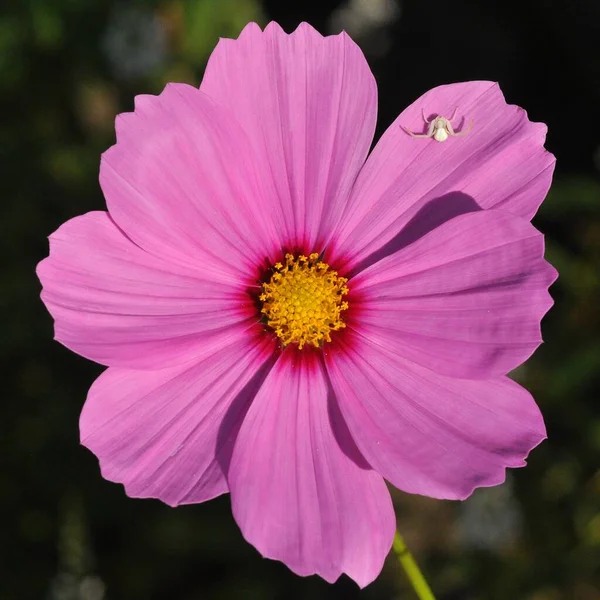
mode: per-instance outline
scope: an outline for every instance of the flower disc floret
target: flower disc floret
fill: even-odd
[[[268,325],[273,329],[284,345],[297,344],[300,350],[307,343],[319,348],[324,341],[331,342],[330,331],[345,328],[341,313],[348,309],[348,303],[342,299],[349,291],[346,278],[340,276],[325,263],[319,260],[319,254],[313,253],[308,256],[285,254],[285,264],[279,262],[274,265],[274,271],[269,282],[263,284],[263,291],[260,296],[262,304],[261,312],[265,315]]]

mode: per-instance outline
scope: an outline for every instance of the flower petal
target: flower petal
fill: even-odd
[[[218,458],[226,444],[231,444],[252,397],[253,379],[272,352],[273,346],[264,340],[258,342],[242,336],[233,344],[223,345],[208,356],[194,364],[156,371],[138,371],[110,368],[97,379],[90,390],[80,418],[81,440],[99,459],[103,476],[108,480],[124,484],[127,494],[131,497],[157,498],[172,506],[203,501],[229,491]]]
[[[513,105],[507,105],[497,84],[485,80],[440,86],[429,91],[401,113],[384,134],[369,157],[356,182],[349,205],[335,239],[337,253],[350,257],[353,267],[388,242],[428,203],[450,193],[461,192],[472,197],[481,208],[499,208],[528,219],[532,217],[543,200],[550,186],[555,160],[543,147],[546,131],[545,124],[529,122],[525,110]],[[420,133],[426,129],[421,111],[429,118],[439,115],[450,118],[456,107],[456,117],[453,122],[457,131],[465,130],[472,120],[474,126],[462,137],[450,137],[443,144],[431,139],[413,139],[402,128]]]
[[[525,220],[500,211],[481,211],[459,216],[447,222],[407,247],[371,266],[350,281],[351,296],[349,302],[355,314],[349,324],[362,334],[391,349],[406,358],[445,375],[474,379],[483,379],[506,374],[529,357],[541,342],[540,320],[553,303],[547,289],[556,277],[556,271],[543,259],[544,247],[543,236]]]
[[[201,89],[233,112],[251,139],[258,157],[267,165],[283,212],[283,224],[288,244],[313,251],[340,218],[353,183],[366,158],[374,133],[377,109],[377,92],[375,80],[361,51],[346,34],[324,37],[304,22],[289,36],[275,22],[268,25],[263,33],[253,22],[245,28],[237,40],[221,39],[208,62]]]
[[[347,346],[326,358],[327,368],[341,411],[353,437],[369,464],[399,489],[436,498],[463,499],[469,496],[475,488],[496,485],[504,481],[506,468],[524,466],[527,454],[546,437],[542,416],[531,395],[523,388],[506,377],[485,381],[464,380],[444,377],[408,361],[354,333],[350,335]]]
[[[132,240],[150,253],[188,264],[219,257],[232,271],[245,273],[263,261],[267,253],[281,246],[272,216],[273,194],[261,184],[269,175],[259,172],[246,136],[231,114],[197,89],[183,84],[168,84],[160,96],[140,96],[136,97],[135,112],[119,115],[116,122],[118,143],[102,155],[100,181],[111,216]]]
[[[198,355],[220,340],[229,338],[248,328],[256,318],[251,299],[244,293],[248,283],[230,273],[213,258],[213,264],[202,263],[196,268],[180,266],[147,253],[128,239],[105,212],[93,212],[73,219],[62,225],[50,238],[50,255],[38,265],[37,273],[43,285],[42,299],[55,320],[55,338],[67,347],[85,357],[110,366],[147,369],[156,369],[173,365]]]
[[[362,587],[372,581],[380,572],[386,555],[391,547],[395,526],[395,518],[389,494],[381,477],[369,468],[357,450],[333,402],[321,362],[313,362],[305,355],[301,358],[278,361],[254,400],[240,430],[234,449],[228,476],[234,515],[245,537],[263,556],[283,561],[291,570],[300,575],[317,574],[333,583],[344,571]]]

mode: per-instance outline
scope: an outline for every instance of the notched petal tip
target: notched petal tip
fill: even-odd
[[[118,476],[110,472],[110,470],[101,460],[97,459],[98,467],[102,478],[107,481],[121,486],[124,493],[128,498],[136,500],[153,500],[161,502],[172,508],[175,508],[183,504],[176,500],[164,499],[156,495],[148,494],[144,494],[140,492],[134,492],[131,485],[124,476]],[[84,440],[80,440],[80,445],[90,452],[95,455],[94,450],[86,444]]]
[[[47,263],[48,262],[50,257],[48,256],[38,262],[35,267],[35,271],[36,275],[42,284],[42,279]],[[49,246],[51,237],[49,235],[47,238],[49,242]]]
[[[335,36],[324,36],[314,27],[310,24],[306,22],[301,22],[294,31],[291,35],[298,34],[305,34],[322,39],[326,37],[337,37]]]
[[[270,34],[271,32],[276,35],[282,35],[288,37],[292,34],[289,34],[282,28],[280,24],[275,21],[270,21],[265,27],[263,33],[266,34]]]
[[[546,428],[541,411],[538,410],[539,422],[535,431],[532,429],[528,437],[528,447],[520,457],[515,457],[511,463],[505,465],[495,472],[490,473],[488,476],[478,481],[473,481],[473,487],[454,499],[462,501],[467,499],[479,488],[485,488],[494,487],[505,483],[509,469],[515,469],[522,468],[527,466],[527,460],[531,454],[541,443],[547,439],[547,435]]]
[[[495,83],[496,92],[504,104],[510,109],[514,109],[519,115],[524,126],[528,127],[532,134],[531,137],[535,138],[539,138],[539,143],[543,146],[545,142],[548,130],[546,123],[531,120],[526,109],[516,104],[508,103],[499,83]],[[544,152],[548,153],[555,160],[554,156],[543,147]]]
[[[132,111],[125,112],[117,114],[115,118],[115,130],[117,143],[125,141],[128,136],[128,132],[137,126],[139,118],[143,115],[147,115],[151,114],[153,107],[162,93],[164,93],[165,87],[159,95],[145,94],[139,94],[134,97],[134,107]]]
[[[240,40],[249,35],[256,34],[256,33],[260,34],[264,33],[261,27],[256,21],[250,22],[242,29],[237,38],[220,38],[220,40],[227,40],[231,41]]]
[[[158,119],[158,114],[161,109],[172,104],[183,97],[202,96],[204,100],[212,102],[208,96],[195,87],[186,83],[172,82],[167,82],[160,93],[156,95],[150,94],[140,94],[134,97],[134,107],[133,111],[120,113],[115,118],[115,128],[117,143],[122,143],[128,141],[137,139],[133,136],[129,136],[130,132],[138,130],[142,124],[144,119],[150,120],[155,124]]]
[[[557,269],[550,263],[546,259],[547,268],[546,266],[547,276],[547,282],[548,287],[552,286],[558,279],[560,275]]]
[[[353,39],[344,31],[337,34],[328,35],[324,35],[317,30],[314,26],[305,21],[300,22],[294,30],[289,33],[285,31],[279,23],[275,21],[270,21],[262,28],[257,22],[251,22],[246,25],[239,34],[237,38],[228,38],[220,37],[218,44],[222,43],[226,44],[238,41],[245,41],[246,38],[253,35],[268,35],[288,37],[292,38],[298,35],[307,35],[317,39],[336,38],[341,38],[351,40]]]
[[[160,93],[156,95],[150,94],[139,94],[134,97],[134,113],[142,113],[146,110],[152,107],[152,105],[156,100],[164,91],[169,84],[167,83],[163,89]]]

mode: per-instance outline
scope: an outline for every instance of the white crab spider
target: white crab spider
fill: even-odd
[[[429,125],[427,133],[421,134],[416,134],[401,126],[403,130],[413,138],[433,138],[439,142],[445,142],[450,135],[456,137],[466,135],[473,125],[473,121],[470,122],[467,128],[459,132],[455,132],[451,123],[456,114],[457,108],[455,108],[452,116],[448,119],[440,115],[430,120],[427,119],[423,108],[422,111],[423,120]]]

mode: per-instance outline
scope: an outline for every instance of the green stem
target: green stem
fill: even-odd
[[[393,550],[400,564],[404,570],[415,592],[420,600],[435,600],[432,592],[416,562],[412,555],[408,549],[401,534],[397,530],[393,543]]]

